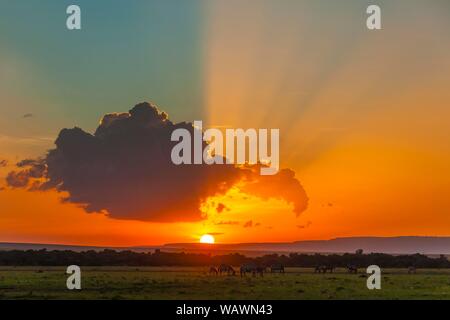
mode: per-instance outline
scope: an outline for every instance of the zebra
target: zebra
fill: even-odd
[[[408,274],[415,274],[416,272],[416,268],[415,266],[411,266],[409,267],[408,268]]]
[[[273,264],[272,266],[271,264],[270,271],[271,273],[275,273],[276,272],[285,274],[283,273],[285,273],[285,269],[283,265],[281,264]]]
[[[334,268],[333,266],[320,265],[322,266],[317,266],[315,267],[315,271],[313,272],[318,273],[326,273],[328,270],[331,274],[332,272],[333,274]]]
[[[347,267],[348,273],[352,273],[357,274],[358,270],[356,266],[352,265],[348,265]]]
[[[210,275],[215,274],[213,275],[218,275],[218,270],[213,266],[211,266],[209,270],[209,273]]]
[[[219,274],[222,275],[222,273],[226,273],[228,275],[233,275],[233,277],[236,273],[232,266],[225,264],[221,264],[218,269]]]
[[[246,275],[246,273],[250,273],[253,275],[251,276],[256,276],[258,274],[262,277],[263,277],[264,269],[264,267],[262,267],[250,264],[245,264],[240,267],[240,276],[242,277]]]

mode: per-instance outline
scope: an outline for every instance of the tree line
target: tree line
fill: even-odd
[[[314,267],[322,265],[337,267],[346,267],[350,265],[362,268],[371,265],[376,265],[386,268],[406,268],[412,266],[419,268],[450,268],[450,261],[443,255],[435,258],[420,254],[408,255],[392,255],[380,253],[364,254],[360,251],[356,253],[334,254],[304,254],[300,253],[282,254],[269,254],[258,257],[248,257],[239,253],[222,255],[212,255],[200,253],[179,253],[163,252],[159,250],[152,252],[117,251],[108,249],[101,251],[94,250],[79,252],[67,250],[58,250],[50,251],[44,249],[40,250],[22,250],[0,251],[0,266],[66,266],[70,265],[89,266],[209,266],[227,264],[235,266],[252,263],[263,266],[269,266],[275,264],[281,264],[286,267]]]

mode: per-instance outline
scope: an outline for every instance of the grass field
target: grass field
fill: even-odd
[[[211,276],[207,274],[207,268],[158,267],[88,267],[82,268],[82,291],[69,291],[66,287],[67,276],[64,268],[54,267],[0,267],[0,299],[450,299],[450,270],[418,270],[416,274],[408,275],[405,269],[391,269],[382,271],[382,290],[367,290],[365,274],[350,275],[339,269],[334,274],[313,274],[312,269],[300,268],[287,268],[286,274],[266,274],[263,278],[247,276],[245,279],[238,276]]]

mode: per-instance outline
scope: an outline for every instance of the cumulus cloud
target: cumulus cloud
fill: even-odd
[[[16,167],[20,170],[9,172],[6,178],[6,181],[8,185],[14,188],[23,188],[29,186],[31,179],[37,179],[42,178],[45,172],[46,168],[45,161],[41,159],[42,160],[25,159],[27,160],[23,160],[16,164]]]
[[[253,173],[242,188],[243,191],[253,195],[255,195],[264,199],[275,198],[284,200],[293,205],[294,211],[297,215],[297,216],[307,209],[308,203],[308,198],[304,189],[300,183],[295,177],[295,172],[289,169],[281,169],[276,175],[270,176],[262,176],[257,174],[258,166],[254,166],[250,168]]]
[[[68,195],[62,201],[78,204],[88,212],[106,212],[111,218],[163,222],[198,221],[205,218],[200,209],[202,203],[210,197],[225,194],[232,186],[238,186],[243,192],[263,198],[280,198],[292,204],[297,214],[306,209],[308,200],[305,192],[291,170],[285,169],[272,176],[260,176],[258,166],[240,167],[232,165],[174,165],[170,157],[172,148],[177,143],[171,141],[170,136],[174,129],[183,128],[193,133],[196,129],[189,123],[184,122],[175,124],[170,121],[167,114],[158,110],[153,104],[141,103],[128,112],[108,114],[104,116],[94,134],[90,134],[77,127],[61,130],[55,142],[56,148],[49,151],[44,158],[24,160],[17,164],[17,169],[9,173],[6,180],[9,186],[15,188],[27,188],[33,190],[48,190],[53,189]],[[219,205],[215,210],[222,211],[227,208]]]

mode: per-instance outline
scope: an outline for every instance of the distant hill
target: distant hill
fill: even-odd
[[[405,237],[357,237],[339,238],[328,240],[299,241],[286,243],[253,243],[231,244],[218,244],[214,245],[214,250],[229,251],[249,251],[253,252],[257,251],[272,252],[296,252],[339,253],[354,252],[358,249],[362,249],[367,253],[410,254],[418,253],[427,254],[450,254],[450,237],[428,237],[409,236]],[[203,250],[205,245],[197,244],[167,244],[164,248],[194,249]]]
[[[411,254],[420,253],[430,255],[436,255],[441,254],[450,255],[450,237],[429,237],[409,236],[407,237],[357,237],[339,238],[328,240],[323,240],[301,241],[281,243],[256,243],[222,244],[208,245],[196,243],[177,243],[160,246],[113,247],[76,246],[70,245],[44,244],[16,243],[0,243],[0,250],[39,250],[43,249],[52,250],[70,250],[78,252],[90,250],[100,251],[106,249],[111,249],[119,251],[128,250],[139,252],[146,252],[158,249],[169,252],[207,252],[213,254],[242,253],[249,256],[253,256],[271,253],[288,253],[293,252],[316,253],[352,253],[359,249],[363,249],[365,253],[377,252],[377,253],[400,254]]]
[[[110,248],[106,247],[84,246],[69,245],[51,244],[47,244],[25,243],[12,243],[0,242],[0,250],[39,250],[46,249],[50,251],[53,250],[69,250],[77,252],[92,250],[99,251],[106,249],[111,249],[124,250],[124,248]]]
[[[54,244],[48,244],[26,243],[12,243],[0,242],[0,250],[40,250],[45,249],[49,251],[56,250],[60,251],[67,250],[78,252],[93,250],[94,251],[102,251],[108,249],[119,251],[129,250],[137,252],[145,252],[152,251],[156,249],[161,248],[161,246],[130,247],[119,247],[85,246],[70,245]]]

